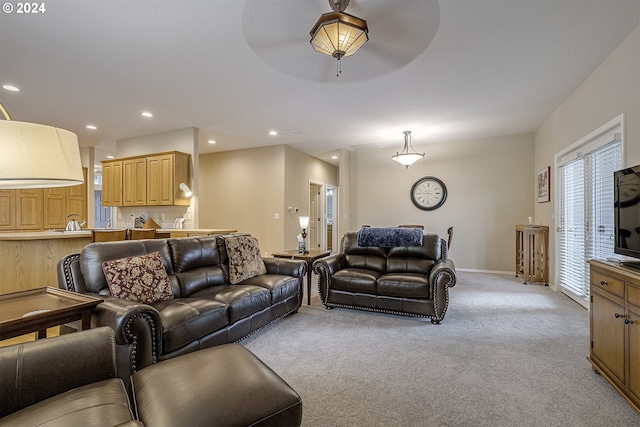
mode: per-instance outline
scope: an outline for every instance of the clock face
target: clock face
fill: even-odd
[[[638,189],[640,188],[640,175],[634,173],[626,178],[619,186],[619,196],[620,206],[623,207],[632,206],[640,201],[640,193]]]
[[[445,202],[447,195],[447,190],[445,184],[440,179],[433,177],[423,177],[413,184],[410,193],[411,199],[415,206],[423,210],[433,210],[439,208]]]

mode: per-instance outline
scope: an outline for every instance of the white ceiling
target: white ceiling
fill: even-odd
[[[217,145],[201,144],[202,153],[278,144],[285,144],[327,161],[340,147],[352,150],[353,146],[402,147],[404,129],[413,131],[413,145],[532,132],[569,96],[640,22],[640,0],[352,0],[347,12],[368,21],[370,41],[353,56],[342,60],[342,74],[336,78],[336,60],[313,50],[309,43],[309,31],[321,14],[331,10],[327,0],[93,0],[44,0],[46,11],[36,14],[0,13],[0,85],[11,84],[21,88],[21,92],[0,91],[0,99],[14,119],[62,127],[78,134],[81,146],[94,146],[104,152],[115,151],[115,141],[193,126],[200,129],[205,139],[216,139]],[[152,120],[139,115],[144,109],[154,113]],[[277,137],[267,136],[270,129],[280,132]],[[98,130],[85,129],[86,124],[96,125]]]

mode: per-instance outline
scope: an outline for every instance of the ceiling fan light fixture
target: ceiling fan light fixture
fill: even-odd
[[[401,164],[407,168],[414,163],[420,160],[424,157],[425,153],[420,153],[416,152],[411,143],[411,131],[404,131],[404,146],[402,151],[397,153],[392,156],[392,160],[396,161]]]
[[[349,14],[342,12],[330,12],[322,15],[314,26],[310,32],[311,38],[310,42],[313,48],[318,52],[329,55],[339,60],[343,57],[351,56],[365,44],[368,40],[368,29],[366,21]]]

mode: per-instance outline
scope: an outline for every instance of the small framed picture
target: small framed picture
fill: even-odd
[[[550,202],[550,168],[549,166],[537,172],[537,203]]]

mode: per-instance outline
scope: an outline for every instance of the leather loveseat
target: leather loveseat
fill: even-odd
[[[347,232],[341,240],[340,252],[315,261],[313,265],[314,272],[318,274],[318,283],[321,300],[326,308],[343,307],[430,318],[432,323],[439,324],[443,319],[449,303],[448,289],[456,284],[455,264],[447,257],[447,243],[436,234],[426,233],[422,234],[422,230],[414,229],[421,237],[421,245],[397,246],[385,242],[385,246],[359,246],[359,235],[363,230],[375,232],[375,229],[367,230],[363,229],[359,232]],[[395,233],[408,233],[409,231],[394,228]]]
[[[184,355],[163,363],[153,365],[134,373],[128,388],[129,372],[119,372],[116,362],[116,347],[113,330],[106,326],[55,337],[0,348],[0,426],[39,426],[58,427],[81,426],[85,427],[98,426],[140,427],[144,425],[157,427],[174,426],[250,425],[255,426],[299,426],[302,418],[302,399],[287,383],[249,351],[237,344],[227,344]]]
[[[91,243],[78,254],[67,255],[58,264],[58,279],[60,288],[101,297],[104,301],[97,306],[92,316],[92,327],[110,326],[115,332],[119,362],[132,373],[151,364],[204,348],[238,341],[270,323],[289,314],[297,312],[302,302],[303,280],[306,273],[306,262],[298,260],[267,258],[262,259],[266,272],[231,285],[230,258],[227,252],[226,243],[228,238],[250,236],[245,234],[236,233],[229,235]],[[160,254],[170,285],[171,299],[147,304],[112,296],[103,268],[104,262],[148,255]]]

